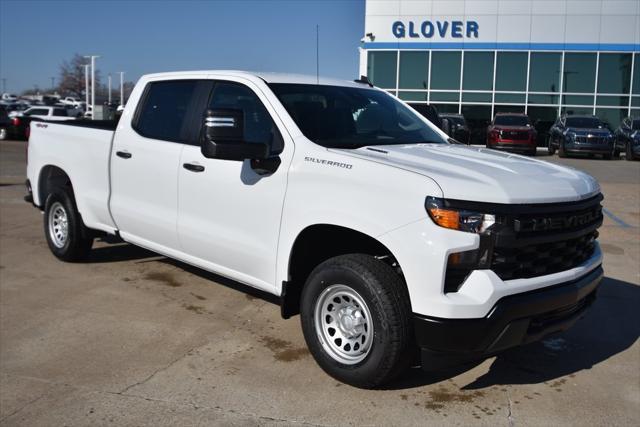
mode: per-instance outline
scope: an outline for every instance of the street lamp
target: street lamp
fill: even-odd
[[[90,65],[89,64],[85,64],[83,65],[85,72],[85,111],[88,111],[89,101],[89,74],[88,70]]]
[[[83,56],[86,58],[90,58],[91,60],[91,95],[92,115],[92,120],[95,120],[95,60],[101,56],[95,55],[90,55],[88,56]]]
[[[120,71],[122,72],[119,72],[120,76],[120,104],[118,105],[123,105],[125,104],[124,99],[124,82],[123,78],[124,72]]]
[[[111,84],[112,82],[111,77],[111,73],[109,73],[108,76],[108,104],[111,105],[112,99],[112,88]]]

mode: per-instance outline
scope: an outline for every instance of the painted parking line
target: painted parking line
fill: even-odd
[[[628,224],[623,220],[615,215],[607,209],[603,207],[603,212],[611,219],[619,225],[620,227],[625,228],[632,228],[634,227]]]

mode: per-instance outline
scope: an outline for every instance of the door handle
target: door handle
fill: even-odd
[[[132,154],[126,151],[117,151],[116,154],[117,156],[122,158],[124,159],[128,159],[132,157]]]
[[[183,166],[183,168],[193,172],[203,172],[205,169],[205,167],[201,165],[190,163],[184,163]]]

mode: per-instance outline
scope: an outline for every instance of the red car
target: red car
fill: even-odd
[[[486,147],[489,148],[531,155],[535,157],[537,144],[537,134],[529,118],[526,114],[518,113],[497,113],[487,130],[487,138]]]

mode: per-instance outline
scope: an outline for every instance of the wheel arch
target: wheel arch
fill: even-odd
[[[55,165],[49,164],[42,167],[39,174],[37,182],[37,188],[38,202],[40,209],[44,209],[46,199],[51,192],[56,188],[62,187],[63,188],[69,188],[73,197],[73,185],[70,177],[63,169]]]
[[[295,239],[288,257],[287,272],[287,280],[282,283],[281,302],[281,314],[284,319],[299,314],[300,299],[301,293],[307,278],[313,269],[321,263],[332,257],[353,253],[362,253],[374,256],[385,261],[395,269],[401,277],[406,289],[406,285],[400,265],[389,248],[377,239],[363,232],[347,227],[326,223],[321,223],[308,226],[299,232]]]

